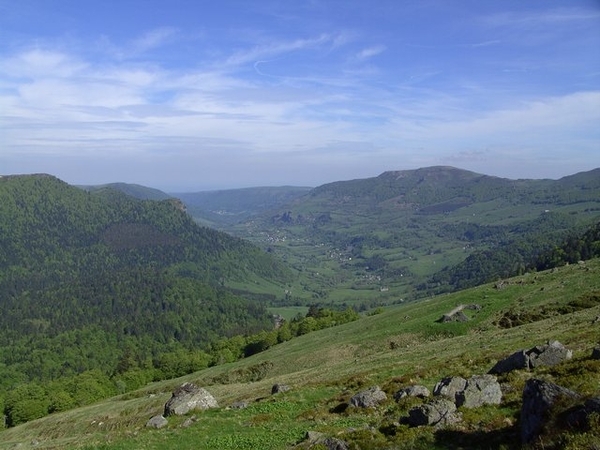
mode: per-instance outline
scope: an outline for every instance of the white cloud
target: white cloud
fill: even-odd
[[[382,45],[376,45],[378,46],[374,46],[366,48],[357,53],[355,57],[358,60],[365,60],[373,57],[385,51],[386,47]]]

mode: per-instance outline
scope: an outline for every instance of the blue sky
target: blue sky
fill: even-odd
[[[600,166],[600,1],[358,0],[267,1],[133,0],[0,0],[0,174],[46,172],[73,184],[97,184],[118,181],[143,184],[171,192],[273,185],[316,186],[327,182],[376,176],[382,172],[445,164],[506,178],[557,178]]]

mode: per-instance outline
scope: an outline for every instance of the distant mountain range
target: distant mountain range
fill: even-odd
[[[204,192],[206,212],[189,211],[203,221],[210,210],[212,226],[249,240],[278,255],[299,271],[305,279],[295,291],[297,296],[325,302],[366,303],[386,303],[474,285],[492,279],[518,273],[528,268],[539,253],[555,245],[565,236],[582,231],[600,218],[600,169],[580,173],[557,180],[514,180],[484,175],[451,167],[429,167],[415,170],[390,171],[373,178],[334,182],[310,190],[294,192],[294,197],[261,211],[250,209],[256,200],[249,202],[248,215],[252,214],[251,220],[235,221],[210,209],[217,197]],[[241,205],[245,199],[244,190],[233,190],[226,193]]]
[[[316,187],[270,187],[169,194],[184,201],[188,211],[198,222],[248,240],[277,255],[300,273],[300,279],[289,300],[295,302],[327,302],[383,304],[471,286],[496,278],[519,273],[534,265],[538,254],[551,248],[572,233],[582,232],[600,219],[600,168],[554,180],[508,179],[484,175],[452,167],[438,166],[412,170],[384,172],[377,177],[335,182]]]

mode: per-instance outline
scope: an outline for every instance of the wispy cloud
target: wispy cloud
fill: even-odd
[[[378,46],[373,46],[363,49],[355,55],[355,59],[358,60],[362,61],[373,57],[385,51],[386,47],[382,45],[376,45]]]

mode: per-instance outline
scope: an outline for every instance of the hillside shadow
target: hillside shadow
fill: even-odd
[[[507,427],[502,429],[486,431],[475,430],[470,432],[457,430],[439,430],[435,432],[436,448],[451,449],[466,449],[497,450],[509,448],[521,448],[521,443],[518,427]]]

